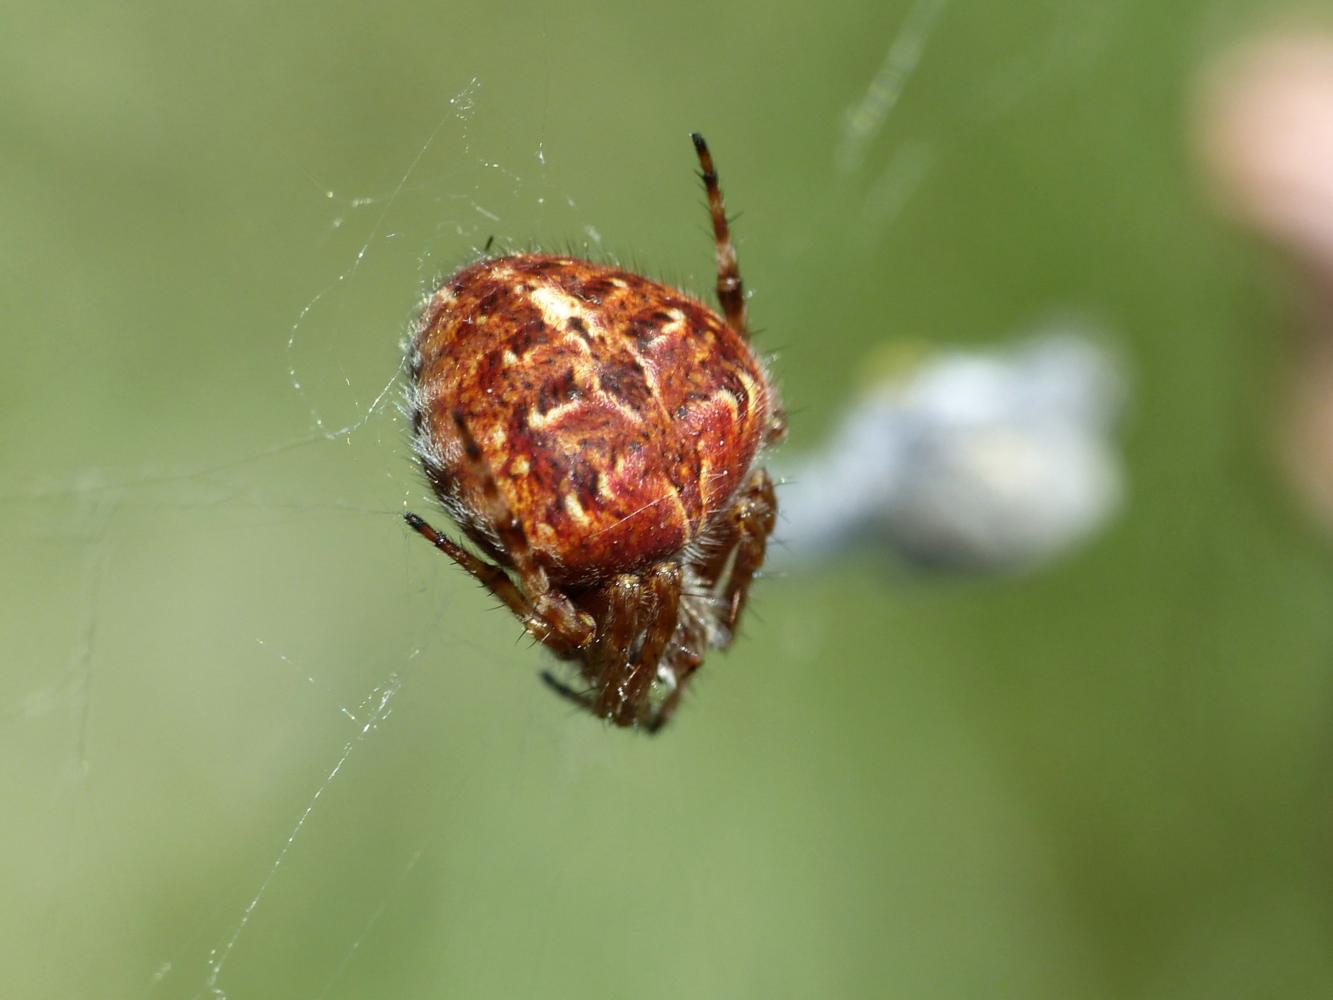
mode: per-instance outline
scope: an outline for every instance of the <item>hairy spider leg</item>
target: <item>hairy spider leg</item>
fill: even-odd
[[[576,647],[562,641],[557,631],[544,619],[535,612],[532,606],[502,568],[479,558],[440,533],[415,513],[408,512],[404,516],[409,526],[476,579],[494,596],[500,600],[525,626],[528,632],[549,647],[558,655],[568,657],[574,655]]]
[[[603,623],[595,647],[585,661],[583,673],[592,686],[587,696],[587,708],[601,718],[613,718],[615,713],[608,706],[611,694],[621,686],[628,666],[628,655],[643,627],[644,600],[642,579],[638,574],[626,573],[617,576],[606,584],[595,597],[599,607],[593,616]]]
[[[474,481],[480,483],[484,507],[481,512],[492,524],[522,584],[523,592],[536,616],[547,626],[543,631],[528,630],[539,640],[545,642],[552,631],[563,643],[582,649],[594,639],[596,626],[592,616],[578,610],[568,598],[551,586],[546,572],[535,560],[524,529],[501,494],[494,476],[485,460],[480,446],[471,432],[461,409],[454,409],[451,415],[463,445],[465,456],[470,465]]]
[[[698,155],[715,237],[717,266],[717,296],[729,326],[743,338],[748,340],[747,308],[738,266],[737,253],[729,232],[729,225],[711,154],[703,137],[698,133],[692,133],[691,137]]]
[[[564,683],[549,672],[542,672],[542,680],[557,694],[593,714],[622,728],[643,724],[655,732],[647,703],[658,666],[677,627],[683,572],[679,564],[673,563],[656,567],[644,576],[623,573],[603,587],[593,600],[601,610],[602,627],[594,647],[584,661],[583,673],[591,688],[581,691]],[[638,652],[631,661],[627,654],[637,643]]]
[[[764,561],[768,539],[775,525],[777,507],[773,484],[766,471],[761,468],[754,471],[734,506],[732,516],[737,527],[739,537],[734,561],[723,592],[723,622],[728,630],[720,649],[729,646],[735,634],[735,627],[744,609],[754,577]]]
[[[582,710],[591,712],[593,705],[592,693],[578,690],[562,681],[549,671],[542,671],[539,676],[543,683],[556,694],[578,706]]]
[[[776,500],[771,480],[764,469],[756,469],[731,507],[712,554],[706,561],[695,566],[701,583],[711,591],[731,563],[719,597],[721,633],[712,643],[715,648],[726,649],[733,641],[737,624],[746,604],[750,587],[766,553],[767,540],[776,521]],[[676,687],[644,724],[649,733],[655,733],[665,726],[677,709],[693,675],[704,659],[698,652],[708,641],[703,629],[682,623],[683,634],[667,654],[667,660],[676,678]]]
[[[528,632],[559,655],[570,656],[574,651],[586,647],[594,638],[596,626],[592,616],[578,610],[568,598],[551,587],[547,573],[536,562],[522,526],[505,501],[461,410],[451,413],[475,481],[482,485],[483,514],[494,528],[522,585],[521,589],[509,580],[503,569],[479,559],[438,533],[415,514],[405,515],[410,525],[486,586],[522,620]]]
[[[639,650],[632,663],[626,663],[626,668],[614,687],[610,685],[603,689],[600,700],[613,714],[608,716],[619,726],[626,727],[638,724],[646,719],[652,683],[657,675],[658,667],[669,641],[677,629],[683,572],[679,564],[670,563],[656,566],[648,575],[640,593],[648,619]]]
[[[667,659],[675,678],[676,686],[659,707],[655,715],[650,716],[645,723],[645,727],[650,734],[660,731],[670,720],[679,706],[685,690],[694,673],[703,661],[703,656],[693,650],[703,648],[706,638],[701,629],[688,631],[689,637],[686,642],[678,642],[668,655]]]
[[[765,557],[768,538],[776,521],[776,500],[773,485],[765,470],[756,468],[710,531],[713,538],[702,560],[692,564],[701,588],[699,596],[711,598],[718,609],[717,620],[727,634],[713,643],[714,647],[725,649],[730,645],[735,626],[743,611],[750,586]],[[725,576],[721,592],[716,589]]]

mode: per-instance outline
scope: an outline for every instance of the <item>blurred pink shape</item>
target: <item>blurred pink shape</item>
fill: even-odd
[[[1289,34],[1253,42],[1220,59],[1206,75],[1201,119],[1204,152],[1231,210],[1248,219],[1273,238],[1293,248],[1333,278],[1333,37]]]
[[[1289,30],[1247,43],[1216,61],[1203,76],[1198,121],[1203,156],[1226,208],[1293,255],[1313,278],[1306,334],[1298,340],[1285,402],[1283,451],[1290,476],[1327,527],[1333,527],[1333,38],[1322,32]]]

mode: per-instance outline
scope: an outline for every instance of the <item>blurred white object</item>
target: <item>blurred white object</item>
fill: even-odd
[[[1121,467],[1110,437],[1125,394],[1118,366],[1093,340],[1075,333],[1043,334],[1004,351],[947,351],[930,357],[903,376],[880,385],[854,407],[825,451],[780,470],[786,483],[779,493],[780,515],[771,560],[781,564],[820,560],[848,548],[884,543],[915,563],[969,570],[1013,570],[1044,561],[1086,538],[1105,522],[1117,506],[1121,493]]]

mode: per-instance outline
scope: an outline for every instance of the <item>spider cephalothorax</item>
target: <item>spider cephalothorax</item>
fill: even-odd
[[[707,649],[729,646],[776,517],[772,483],[757,461],[763,449],[783,437],[786,419],[766,372],[749,347],[744,296],[712,161],[702,137],[694,134],[716,238],[719,298],[725,318],[687,295],[625,270],[559,255],[523,254],[483,259],[455,273],[427,302],[409,349],[414,444],[439,501],[487,558],[476,557],[410,513],[407,522],[486,586],[558,657],[577,662],[585,685],[577,688],[543,675],[558,692],[614,724],[657,730],[670,718]]]

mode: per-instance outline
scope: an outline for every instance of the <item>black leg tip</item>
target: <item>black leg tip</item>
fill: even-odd
[[[539,676],[541,680],[551,691],[564,698],[574,702],[585,708],[588,707],[586,700],[578,691],[558,679],[555,675],[548,671],[542,671]]]
[[[419,530],[425,526],[424,520],[414,513],[408,512],[404,512],[404,518],[407,524],[415,530]]]
[[[702,135],[697,132],[691,132],[690,137],[697,152],[701,153],[707,151],[707,145]]]

